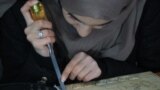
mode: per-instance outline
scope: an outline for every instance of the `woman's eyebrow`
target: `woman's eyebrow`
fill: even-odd
[[[72,14],[70,13],[68,13],[70,16],[81,23],[85,24],[85,23],[81,21]]]
[[[85,24],[87,24],[83,22],[73,15],[74,14],[68,13],[70,16],[76,20],[81,23]],[[94,26],[103,26],[111,22],[112,21],[108,21],[108,22],[102,24],[96,25]]]
[[[97,25],[98,26],[103,26],[112,22],[111,20],[109,21],[108,21],[105,23]]]

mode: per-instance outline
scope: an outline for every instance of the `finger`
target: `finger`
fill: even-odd
[[[28,26],[29,25],[32,23],[33,23],[33,19],[32,19],[29,11],[32,6],[37,3],[39,2],[36,0],[30,0],[28,1],[27,1],[21,9],[22,15],[23,15],[25,20]]]
[[[88,73],[89,74],[85,76],[83,80],[85,82],[87,82],[96,78],[100,76],[101,74],[101,70],[99,69],[94,68],[94,70],[92,70],[92,71]]]
[[[61,80],[63,81],[61,82],[65,82],[71,72],[77,64],[78,62],[79,64],[79,61],[83,59],[86,55],[86,54],[82,52],[77,54],[76,54],[74,58],[73,56],[73,58],[69,63],[64,70],[62,74]]]
[[[92,61],[87,65],[89,66],[86,66],[83,70],[83,72],[80,72],[77,77],[78,80],[81,81],[85,78],[85,75],[86,77],[89,73],[90,72],[95,68],[93,67],[97,67],[93,64],[93,61]]]
[[[55,37],[55,35],[53,31],[51,30],[44,29],[46,30],[41,30],[41,31],[43,34],[43,38],[50,37]],[[39,37],[38,34],[37,36]]]
[[[55,35],[53,31],[52,30],[48,30],[44,29],[46,30],[41,30],[42,34],[43,33],[42,37],[39,36],[39,32],[36,32],[28,35],[27,38],[28,40],[37,39],[42,39],[48,37],[54,37],[55,39]]]
[[[90,63],[91,63],[93,59],[89,56],[87,56],[77,64],[74,68],[70,74],[70,79],[73,80],[78,76],[79,76],[80,72],[82,72],[87,68],[85,67],[90,67]]]
[[[32,43],[35,48],[42,49],[40,50],[46,49],[46,45],[51,43],[51,44],[55,43],[56,39],[53,37],[49,37],[41,39],[37,39],[33,41],[32,42]]]
[[[42,29],[50,29],[51,31],[52,27],[52,23],[46,20],[40,20],[36,21],[30,25],[25,29],[25,34],[27,35],[31,33],[37,33]]]
[[[48,37],[46,38],[45,38],[41,40],[36,40],[32,42],[32,44],[35,49],[35,51],[44,57],[49,57],[49,50],[47,46],[47,44],[56,42],[54,41],[53,41]]]

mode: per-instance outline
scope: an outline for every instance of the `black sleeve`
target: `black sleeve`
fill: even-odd
[[[4,68],[4,76],[3,74],[2,82],[36,82],[42,78],[40,77],[48,77],[49,81],[51,78],[54,83],[54,73],[50,64],[50,58],[46,58],[42,57],[35,52],[31,44],[28,42],[24,33],[24,29],[26,26],[25,21],[20,11],[20,9],[25,2],[24,0],[17,0],[17,1],[4,15],[0,20],[0,28],[1,32],[0,39],[1,43],[0,44],[0,54],[3,61],[2,61]]]
[[[103,59],[99,60],[102,62],[98,62],[98,64],[102,71],[102,74],[100,78],[108,78],[118,76],[130,74],[135,73],[142,72],[143,70],[137,67],[137,66],[124,61],[119,61],[108,58]]]
[[[125,61],[120,61],[113,59],[109,58],[105,58],[97,59],[96,60],[102,72],[101,76],[97,79],[100,79],[114,77],[124,75],[136,73],[142,72],[146,71],[144,69],[137,67],[136,62],[135,56],[134,58],[131,54],[130,57]],[[132,53],[133,55],[133,52]]]
[[[94,55],[91,53],[86,53],[89,55],[93,57],[96,61],[102,72],[101,76],[95,80],[100,79],[101,79],[113,77],[124,75],[136,73],[142,72],[146,71],[142,68],[137,67],[136,54],[136,52],[134,51],[136,51],[135,46],[128,58],[124,61],[117,60],[110,58],[102,58],[100,54],[99,55],[95,55],[94,53]]]
[[[137,35],[137,49],[138,63],[139,67],[141,67],[147,70],[156,71],[160,71],[160,1],[158,0],[148,0],[145,6],[144,10],[138,30]]]

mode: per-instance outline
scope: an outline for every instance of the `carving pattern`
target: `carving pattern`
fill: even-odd
[[[142,73],[134,74],[122,76],[109,79],[108,79],[97,81],[86,83],[82,83],[69,85],[67,86],[67,90],[160,90],[160,77],[159,77],[151,72],[146,72]]]

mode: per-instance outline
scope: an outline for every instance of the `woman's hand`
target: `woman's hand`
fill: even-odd
[[[101,71],[97,63],[92,57],[88,55],[83,52],[79,52],[81,53],[76,54],[66,67],[63,72],[62,76],[62,80],[63,82],[66,81],[67,78],[71,78],[69,79],[74,80],[77,78],[79,81],[83,81],[86,82],[96,78],[100,76],[101,75]]]
[[[31,17],[29,10],[33,5],[37,3],[37,0],[31,0],[27,1],[23,7],[22,6],[21,11],[24,17],[27,24],[27,27],[25,29],[25,33],[27,37],[27,39],[33,46],[36,52],[42,56],[47,57],[49,56],[49,51],[47,47],[47,44],[51,43],[52,44],[54,43],[56,39],[55,40],[55,35],[53,31],[52,30],[52,23],[46,20],[42,20],[34,21],[33,20]]]

